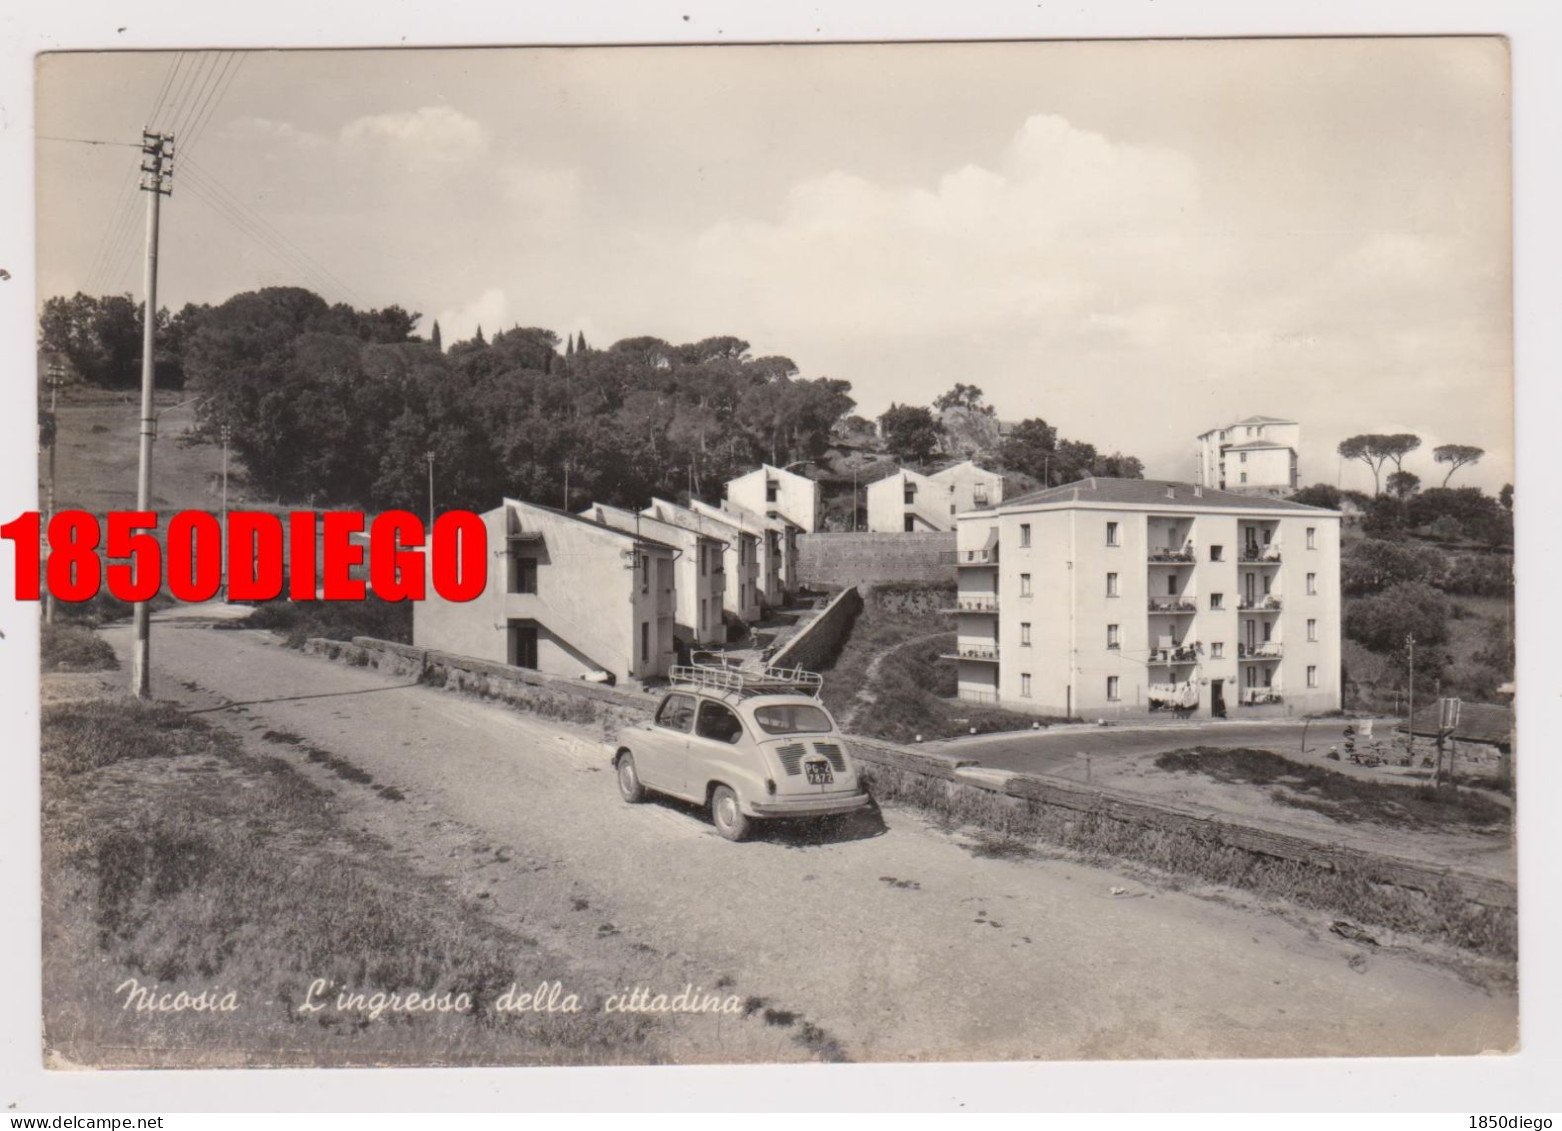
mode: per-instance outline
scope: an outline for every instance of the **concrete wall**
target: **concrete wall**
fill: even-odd
[[[818,615],[790,638],[776,654],[768,662],[777,667],[798,667],[813,670],[835,657],[863,606],[861,595],[855,587],[850,587],[835,596]]]
[[[953,582],[955,575],[953,553],[956,547],[956,534],[952,531],[931,533],[820,533],[799,535],[798,574],[801,584],[813,586],[843,586],[868,585],[880,581],[926,581]]]

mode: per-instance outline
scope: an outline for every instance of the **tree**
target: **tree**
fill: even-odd
[[[1051,485],[1051,474],[1056,464],[1057,430],[1042,418],[1028,418],[1015,425],[1004,439],[999,450],[999,459],[1005,469],[1026,475],[1041,481],[1044,487]]]
[[[1340,490],[1334,486],[1324,483],[1318,483],[1295,492],[1291,497],[1292,502],[1334,510],[1339,509],[1342,498]]]
[[[1485,454],[1484,449],[1472,445],[1447,444],[1436,447],[1433,451],[1434,462],[1450,464],[1449,469],[1442,484],[1446,488],[1454,473],[1462,467],[1477,463]]]
[[[1372,651],[1388,653],[1404,649],[1407,636],[1414,636],[1418,647],[1434,647],[1447,642],[1450,606],[1446,597],[1428,585],[1410,582],[1394,585],[1380,594],[1353,602],[1347,609],[1343,628],[1346,636]]]
[[[1403,471],[1402,461],[1405,456],[1420,446],[1420,438],[1412,434],[1361,434],[1342,441],[1337,447],[1338,454],[1344,459],[1361,461],[1372,471],[1374,478],[1374,494],[1382,494],[1381,469],[1386,462],[1393,461],[1397,470]]]
[[[1388,476],[1387,485],[1389,492],[1402,501],[1406,500],[1420,490],[1420,478],[1413,473],[1400,470],[1392,473]]]
[[[1342,591],[1346,596],[1359,597],[1374,595],[1396,585],[1438,577],[1443,568],[1443,555],[1431,548],[1411,541],[1393,541],[1375,538],[1365,538],[1348,544],[1341,561],[1340,576]]]
[[[1511,513],[1513,505],[1514,486],[1510,483],[1504,485],[1501,489],[1498,496],[1500,505]]]
[[[905,461],[918,463],[926,461],[936,448],[941,434],[941,427],[927,407],[893,404],[879,419],[881,433],[890,452]]]
[[[442,337],[438,321],[434,320],[432,327],[430,341],[433,348],[436,352],[443,353]]]
[[[985,405],[983,391],[978,387],[957,382],[951,390],[937,397],[933,403],[933,408],[941,412],[956,408],[969,410],[973,412],[980,412],[990,415],[995,411],[991,406]]]

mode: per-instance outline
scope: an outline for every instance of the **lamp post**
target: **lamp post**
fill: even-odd
[[[48,423],[46,438],[48,449],[48,472],[47,501],[44,525],[45,530],[55,510],[57,431],[57,392],[64,379],[64,367],[56,361],[50,364],[46,382],[50,392]],[[55,608],[54,594],[50,590],[45,597],[45,623],[53,623]]]
[[[431,531],[434,524],[435,513],[434,508],[434,474],[435,454],[433,450],[426,450],[425,457],[428,467],[428,526]]]

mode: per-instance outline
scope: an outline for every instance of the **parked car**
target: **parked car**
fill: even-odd
[[[748,671],[714,666],[674,667],[671,689],[664,695],[651,722],[622,729],[610,747],[620,792],[626,802],[639,803],[652,791],[708,806],[716,830],[728,840],[741,840],[751,833],[755,819],[824,817],[869,807],[871,799],[835,722],[817,697],[822,681],[817,674],[795,670]]]

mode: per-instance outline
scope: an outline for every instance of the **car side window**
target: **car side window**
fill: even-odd
[[[741,739],[743,732],[742,722],[735,713],[722,704],[709,701],[701,701],[699,708],[696,726],[696,732],[699,736],[727,743],[735,743]]]
[[[674,694],[667,697],[659,708],[656,718],[657,725],[672,730],[687,733],[695,714],[693,696]]]

